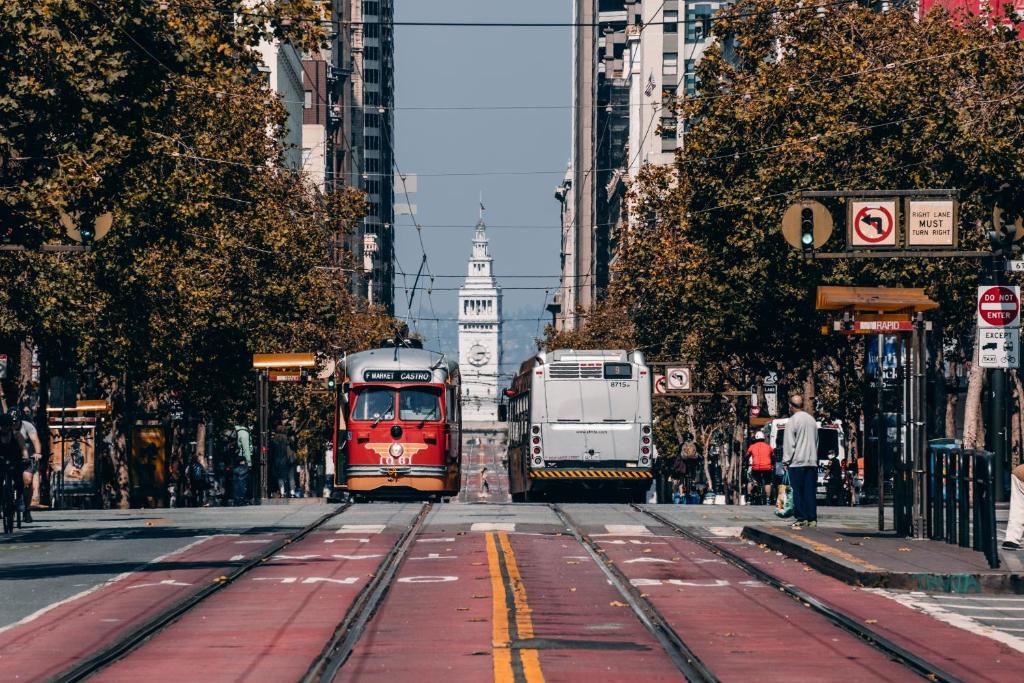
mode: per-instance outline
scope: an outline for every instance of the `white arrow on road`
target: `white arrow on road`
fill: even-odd
[[[278,560],[307,560],[317,558],[321,556],[316,554],[298,555],[294,555],[280,554],[275,556],[271,559]]]
[[[138,584],[127,587],[126,591],[139,588],[167,585],[172,586],[191,586],[191,583],[180,582],[172,579],[168,579],[155,583]]]
[[[673,561],[665,559],[657,558],[640,557],[624,561],[624,564],[637,563],[673,563]]]
[[[332,557],[336,559],[355,560],[380,558],[384,556],[383,554],[352,555],[340,554],[333,554]]]

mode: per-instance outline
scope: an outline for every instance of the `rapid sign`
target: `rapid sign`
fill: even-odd
[[[977,323],[980,328],[1020,328],[1020,292],[1018,286],[989,286],[978,286],[977,307]]]

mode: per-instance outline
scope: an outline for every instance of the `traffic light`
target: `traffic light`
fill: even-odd
[[[95,235],[95,229],[91,221],[86,220],[81,222],[79,227],[79,231],[81,238],[82,245],[90,245],[94,241]]]
[[[326,388],[330,391],[335,391],[337,387],[336,379],[335,375],[331,374],[327,379],[326,384]]]
[[[813,255],[815,238],[814,233],[814,217],[813,208],[806,207],[801,210],[800,229],[800,238],[801,250],[805,256],[809,256]]]

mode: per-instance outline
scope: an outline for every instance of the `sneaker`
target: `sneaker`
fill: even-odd
[[[796,529],[801,529],[807,526],[808,522],[801,520],[799,520],[794,522],[791,526],[791,528]]]
[[[816,528],[817,524],[816,520],[812,520],[810,521],[805,523],[805,526],[812,528]]]
[[[1021,544],[1011,541],[1005,541],[1001,544],[1001,548],[1005,550],[1015,551],[1021,548]]]

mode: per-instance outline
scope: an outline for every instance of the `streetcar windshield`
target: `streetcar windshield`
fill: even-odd
[[[416,387],[414,388],[404,388],[400,390],[400,404],[399,411],[400,419],[412,421],[437,421],[441,419],[440,397],[441,393],[439,389],[431,387]]]
[[[360,390],[357,394],[352,412],[352,420],[394,420],[394,406],[395,390],[387,387],[368,387]]]

